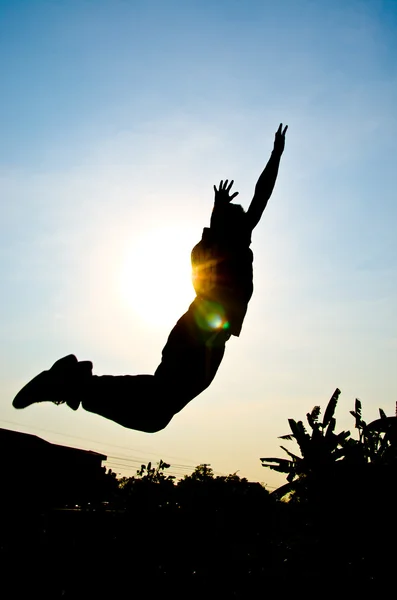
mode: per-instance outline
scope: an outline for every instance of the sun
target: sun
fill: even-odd
[[[191,233],[181,228],[163,226],[146,232],[132,242],[126,251],[120,274],[120,286],[122,301],[127,305],[127,309],[133,312],[150,326],[155,327],[173,324],[188,308],[189,304],[193,301],[195,294],[191,279],[190,252],[195,243]]]

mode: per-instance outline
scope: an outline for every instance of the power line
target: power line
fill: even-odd
[[[113,455],[109,455],[106,462],[109,467],[116,466],[121,467],[128,470],[135,469],[143,464],[142,460],[138,460],[134,458],[127,458]],[[174,474],[174,473],[178,476],[184,475],[192,473],[192,472],[197,465],[195,465],[192,469],[192,465],[171,464],[169,468],[164,473],[170,474]],[[218,472],[214,472],[215,475],[222,475]]]
[[[104,443],[97,440],[92,439],[74,435],[61,433],[56,431],[29,425],[27,426],[21,424],[13,421],[4,420],[0,420],[1,423],[5,423],[15,425],[19,427],[27,427],[34,430],[41,431],[63,437],[66,437],[92,443],[97,444],[103,448]],[[122,449],[135,452],[143,455],[146,457],[151,454],[155,454],[151,451],[144,451],[136,448],[124,446],[119,445],[111,443],[105,444],[108,446]],[[191,466],[194,467],[201,463],[190,459],[168,455],[163,454],[162,456],[167,459],[171,458],[175,458],[178,460],[185,460],[191,462]],[[137,458],[137,460],[142,460],[141,458]]]
[[[100,447],[100,452],[107,456],[106,464],[110,466],[113,464],[128,470],[139,468],[143,463],[154,462],[147,457],[155,454],[151,451],[145,451],[125,446],[109,443],[106,445],[108,446],[138,453],[143,455],[141,458],[133,455],[110,455],[103,448],[103,442],[70,434],[66,434],[40,427],[30,425],[26,426],[16,422],[7,420],[0,420],[0,423],[5,423],[15,425],[21,428],[27,427],[31,429],[63,437],[80,440],[96,444]],[[195,461],[161,453],[161,457],[156,457],[156,464],[161,460],[175,458],[179,460],[186,460],[191,464],[173,463],[170,464],[170,468],[166,470],[167,474],[171,474],[175,472],[180,475],[193,472],[198,465],[203,464],[203,461]],[[215,476],[224,476],[228,474],[217,472],[213,471]],[[124,461],[121,464],[114,461]],[[123,463],[132,463],[130,465]]]

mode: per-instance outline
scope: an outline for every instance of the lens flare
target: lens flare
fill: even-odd
[[[195,315],[196,321],[200,328],[207,331],[212,331],[229,328],[229,324],[226,318],[224,308],[220,304],[213,301],[206,300],[202,300]]]
[[[219,314],[215,313],[209,313],[207,316],[207,320],[209,328],[212,329],[220,329],[222,326],[222,318]]]

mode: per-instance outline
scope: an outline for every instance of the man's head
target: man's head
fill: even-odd
[[[211,217],[210,228],[216,233],[220,240],[226,242],[230,241],[234,242],[240,239],[242,233],[245,229],[245,222],[246,214],[242,206],[240,205],[230,203],[226,204],[219,204],[215,203]]]

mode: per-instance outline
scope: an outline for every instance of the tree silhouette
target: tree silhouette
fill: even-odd
[[[362,419],[362,407],[360,399],[356,399],[355,404],[355,410],[350,412],[355,419],[355,426],[359,434],[359,441],[350,440],[346,459],[361,464],[396,465],[397,461],[397,416],[387,417],[383,409],[379,408],[380,418],[368,424]]]
[[[340,393],[338,387],[334,392],[328,404],[322,422],[319,419],[321,412],[320,406],[316,406],[306,415],[307,421],[312,431],[308,433],[301,420],[297,422],[293,419],[288,419],[292,433],[279,438],[288,441],[296,440],[302,456],[296,455],[283,446],[281,446],[290,459],[274,458],[261,458],[262,466],[287,474],[287,479],[289,483],[274,492],[275,497],[282,498],[288,494],[301,492],[310,481],[318,477],[324,470],[328,469],[343,457],[345,452],[344,448],[346,441],[350,435],[350,431],[345,431],[335,434],[336,421],[334,414]]]
[[[374,502],[373,492],[374,488],[389,490],[394,485],[397,462],[397,417],[387,417],[383,410],[379,408],[380,418],[368,424],[362,419],[362,408],[360,400],[356,399],[354,411],[350,411],[355,420],[355,425],[359,435],[357,440],[350,437],[349,430],[335,434],[336,420],[334,415],[340,393],[337,387],[329,402],[321,422],[319,418],[321,411],[319,406],[315,406],[306,416],[311,430],[311,435],[306,430],[301,420],[297,422],[293,419],[288,419],[292,433],[281,437],[280,439],[297,442],[302,456],[296,455],[283,446],[280,447],[288,454],[289,459],[277,458],[261,458],[262,466],[287,474],[287,484],[277,489],[273,494],[278,499],[288,497],[292,500],[299,502],[312,500],[324,502],[326,497],[331,504],[331,499],[335,500],[337,494],[343,495],[345,499],[349,496],[357,498],[359,491],[367,497],[372,497]],[[366,489],[371,484],[371,491]]]

